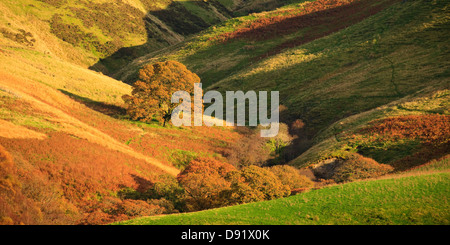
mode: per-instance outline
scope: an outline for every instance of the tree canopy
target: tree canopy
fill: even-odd
[[[200,78],[194,73],[190,71],[182,64],[176,61],[167,61],[163,62],[158,62],[154,64],[144,66],[139,72],[139,79],[133,85],[133,90],[131,95],[125,95],[122,97],[127,105],[127,113],[133,120],[137,120],[145,122],[149,122],[155,119],[165,125],[170,118],[173,110],[177,105],[176,103],[172,104],[171,99],[173,93],[181,90],[192,94],[194,89],[194,84],[200,82]]]

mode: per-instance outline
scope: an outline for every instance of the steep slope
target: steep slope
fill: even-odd
[[[227,128],[214,129],[196,128],[189,129],[163,128],[157,125],[134,123],[123,118],[123,102],[120,96],[130,93],[132,87],[121,82],[74,64],[42,51],[38,45],[34,46],[2,38],[0,45],[0,142],[2,154],[2,172],[0,224],[92,224],[105,223],[137,216],[169,212],[169,208],[161,204],[150,205],[148,203],[117,197],[123,189],[144,190],[164,175],[175,176],[190,158],[198,155],[216,157],[220,157],[220,153],[239,138],[238,134]]]
[[[445,1],[380,1],[364,0],[358,1],[318,0],[314,1],[301,1],[273,11],[233,19],[203,32],[195,37],[175,47],[137,59],[119,73],[122,80],[133,79],[136,67],[162,59],[173,59],[181,61],[198,74],[207,88],[221,91],[276,90],[280,91],[281,104],[286,107],[281,116],[282,121],[290,123],[300,118],[305,124],[302,142],[291,147],[294,152],[284,160],[290,161],[311,146],[321,144],[324,139],[322,131],[340,133],[340,126],[337,122],[346,118],[350,121],[357,117],[349,117],[377,108],[393,108],[404,102],[412,102],[441,94],[449,87],[449,32],[449,4]],[[448,103],[444,103],[439,111],[427,110],[418,113],[428,114],[433,113],[448,115]],[[301,157],[291,164],[297,165],[301,162],[319,160]],[[384,114],[380,113],[370,119],[384,118]],[[415,114],[405,109],[400,115]],[[448,95],[440,99],[448,101]],[[371,120],[361,122],[361,126]],[[383,159],[388,162],[394,159]]]
[[[0,8],[3,14],[0,18],[0,31],[4,38],[36,47],[41,52],[54,55],[67,61],[86,66],[106,74],[110,74],[133,58],[177,43],[192,34],[232,17],[237,12],[244,14],[248,11],[258,11],[277,6],[287,1],[260,0],[246,1],[220,1],[216,0],[206,1],[194,0],[190,1],[170,0],[98,0],[92,1],[78,0],[74,1],[60,0],[22,0],[20,1],[1,1]]]

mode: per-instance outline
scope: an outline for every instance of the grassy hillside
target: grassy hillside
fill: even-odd
[[[270,201],[255,203],[210,210],[200,212],[143,218],[120,222],[114,224],[123,225],[206,225],[210,224],[217,225],[406,225],[410,224],[433,225],[439,224],[448,225],[450,221],[448,199],[450,195],[449,190],[450,173],[443,173],[425,174],[372,181],[356,182],[314,190],[287,198]]]
[[[369,121],[389,116],[381,112],[396,110],[392,115],[431,114],[448,114],[448,102],[442,102],[437,110],[406,109],[398,108],[403,103],[414,103],[439,96],[436,103],[449,100],[445,91],[449,86],[449,34],[445,30],[449,28],[448,15],[448,3],[444,1],[363,1],[301,1],[276,10],[233,19],[205,31],[193,38],[172,48],[137,59],[118,73],[122,80],[133,79],[135,70],[142,65],[164,59],[173,59],[181,61],[198,74],[207,88],[221,91],[250,90],[279,90],[281,102],[287,109],[282,112],[281,120],[288,123],[300,118],[305,123],[304,132],[308,139],[305,144],[316,145],[325,139],[324,132],[338,134],[343,130],[337,122],[361,126]],[[361,113],[372,116],[363,121],[351,122]],[[293,164],[297,165],[305,159],[297,159]],[[303,152],[306,147],[299,148],[297,154]],[[214,61],[210,61],[209,57],[214,57]]]
[[[352,152],[356,152],[374,159],[379,162],[393,165],[399,170],[404,170],[443,156],[449,152],[449,144],[448,137],[450,128],[449,119],[449,90],[436,90],[429,88],[416,94],[374,109],[348,117],[338,121],[316,135],[311,148],[289,163],[295,166],[302,167],[317,163],[328,158],[340,158]]]
[[[121,67],[134,58],[179,42],[188,36],[227,19],[239,13],[244,14],[250,11],[259,11],[277,6],[287,1],[258,0],[242,2],[236,1],[164,0],[151,1],[147,0],[99,0],[91,1],[79,0],[75,1],[59,0],[31,0],[11,1],[0,2],[0,8],[3,14],[0,18],[0,31],[4,38],[36,47],[39,51],[53,54],[58,57],[85,66],[89,66],[93,69],[108,74]]]

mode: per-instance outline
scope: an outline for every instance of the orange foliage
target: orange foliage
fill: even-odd
[[[177,178],[179,183],[184,189],[186,193],[186,205],[188,210],[192,211],[210,208],[219,207],[223,205],[225,201],[221,196],[222,192],[230,187],[230,183],[225,179],[226,175],[235,169],[231,164],[223,163],[213,159],[202,158],[192,161],[183,172],[181,172]]]
[[[205,209],[237,204],[266,200],[284,197],[290,195],[290,187],[286,185],[273,173],[268,169],[252,165],[239,170],[229,164],[212,159],[202,158],[192,161],[187,167],[177,178],[180,185],[184,190],[185,194],[184,199],[187,211],[196,211]]]
[[[364,157],[358,154],[351,154],[348,158],[343,161],[335,168],[333,176],[333,180],[337,182],[344,182],[377,177],[390,173],[395,169],[391,165],[381,164],[370,158]]]
[[[283,185],[285,185],[289,186],[291,190],[297,189],[308,188],[313,186],[315,184],[309,178],[305,176],[300,174],[300,170],[294,167],[286,165],[279,165],[271,167],[270,166],[269,170],[276,175]]]
[[[243,168],[241,171],[233,171],[226,177],[231,183],[231,189],[225,192],[225,196],[229,204],[236,204],[253,202],[257,201],[270,200],[287,196],[291,193],[288,185],[284,185],[277,177],[277,176],[268,170],[254,165]]]
[[[157,159],[163,163],[170,165],[170,164],[174,164],[173,159],[174,153],[181,151],[191,152],[193,154],[197,156],[211,156],[221,154],[234,146],[241,137],[238,133],[231,130],[225,129],[218,127],[187,127],[182,129],[170,128],[146,128],[145,133],[137,134],[129,138],[130,140],[129,146],[138,151],[149,156]]]
[[[100,224],[105,224],[129,219],[134,218],[141,216],[149,216],[154,215],[161,214],[165,212],[164,208],[157,205],[149,204],[148,202],[140,200],[122,200],[117,198],[111,197],[107,197],[101,202],[89,207],[90,211],[86,213],[80,224],[87,224],[91,225]]]
[[[124,187],[145,191],[164,172],[143,160],[133,158],[128,154],[109,149],[101,144],[96,144],[77,137],[66,132],[56,132],[51,129],[40,129],[29,127],[38,132],[44,132],[49,136],[43,140],[31,139],[9,139],[0,137],[0,142],[20,160],[20,174],[21,178],[17,180],[24,188],[24,195],[36,202],[36,207],[40,208],[44,219],[32,218],[22,221],[26,224],[43,223],[47,224],[100,223],[125,218],[125,215],[120,213],[106,214],[100,209],[105,198]],[[221,152],[240,137],[239,134],[229,129],[214,127],[167,128],[138,126],[112,118],[91,110],[80,104],[75,106],[61,109],[65,113],[97,129],[120,142],[129,142],[127,146],[147,156],[153,156],[167,164],[172,164],[171,153],[180,150],[198,153],[198,155],[213,155]],[[29,107],[13,101],[7,104],[9,109],[29,115],[33,115],[39,112]],[[19,199],[14,200],[19,200],[17,206],[25,202]],[[5,216],[5,223],[12,221]]]
[[[25,196],[22,192],[21,186],[16,174],[16,167],[10,154],[0,145],[0,225],[29,224],[40,224],[42,221],[42,214],[40,210],[34,202]]]
[[[145,185],[151,185],[161,171],[142,160],[134,159],[127,155],[119,152],[107,149],[99,145],[58,132],[49,133],[49,138],[45,140],[23,139],[10,139],[0,138],[0,143],[6,145],[22,159],[24,167],[21,171],[21,183],[27,191],[27,196],[38,202],[39,206],[46,205],[60,206],[62,215],[66,212],[73,213],[72,221],[64,220],[69,217],[55,217],[52,223],[63,222],[77,222],[79,212],[83,213],[91,210],[86,210],[90,207],[101,202],[103,196],[107,196],[125,186],[137,189]],[[51,217],[50,211],[55,212],[54,207],[41,208],[45,217]],[[74,204],[77,208],[71,207]]]
[[[175,103],[171,104],[171,98],[173,93],[180,90],[188,92],[192,95],[194,88],[194,83],[199,83],[200,79],[196,74],[191,72],[181,63],[174,61],[168,61],[164,62],[158,62],[152,65],[145,65],[139,72],[139,80],[134,83],[133,88],[132,95],[124,95],[123,98],[128,106],[127,112],[133,120],[140,120],[146,122],[151,122],[155,116],[158,121],[165,123],[169,120],[173,110],[178,105]]]
[[[421,143],[421,148],[412,154],[396,161],[392,163],[396,170],[405,170],[425,163],[429,161],[446,155],[450,150],[450,115],[445,115],[433,114],[431,115],[417,115],[393,117],[374,121],[371,126],[361,130],[361,133],[372,135],[379,140],[391,140],[408,139],[417,140]]]
[[[450,115],[444,115],[435,114],[431,115],[418,115],[394,117],[375,121],[371,126],[363,130],[364,133],[383,135],[383,137],[387,137],[393,139],[400,139],[404,138],[417,139],[424,143],[435,144],[444,144],[450,141]]]

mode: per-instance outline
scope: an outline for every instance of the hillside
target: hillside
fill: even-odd
[[[250,1],[230,0],[189,1],[175,0],[31,0],[11,1],[0,1],[0,106],[0,224],[104,224],[127,220],[118,224],[448,224],[450,129],[450,14],[448,1],[440,0],[393,1],[389,0],[254,0]],[[168,60],[179,61],[199,76],[206,90],[230,91],[280,91],[281,131],[276,138],[262,139],[255,128],[213,127],[164,127],[155,122],[132,121],[121,96],[130,94],[139,71],[145,65]],[[244,197],[240,204],[256,200],[272,200],[184,214],[173,214],[229,204],[215,203],[214,198],[224,193],[233,196],[232,188]],[[196,187],[207,205],[192,205],[192,186]],[[260,177],[255,185],[241,180],[252,176]],[[272,166],[288,166],[276,175]],[[272,187],[283,193],[264,194],[260,189],[270,192]],[[163,215],[139,220],[135,217]]]
[[[91,222],[108,221],[110,216],[117,218],[117,214],[106,214],[100,211],[99,204],[113,197],[112,202],[104,205],[121,205],[121,200],[117,198],[117,192],[124,188],[144,188],[157,180],[163,174],[176,175],[179,171],[173,164],[182,164],[184,154],[199,155],[215,155],[240,135],[228,129],[195,128],[189,129],[165,128],[155,125],[139,124],[118,118],[122,112],[120,97],[130,91],[130,86],[94,72],[34,51],[20,48],[4,48],[1,54],[0,83],[1,107],[0,112],[0,143],[13,158],[13,177],[22,187],[22,192],[32,200],[29,209],[40,209],[41,214],[25,220],[19,215],[14,221],[28,224],[41,223],[72,223],[89,218],[89,213],[98,218],[90,218]],[[20,200],[8,199],[1,199],[12,205]],[[157,210],[159,206],[154,206],[149,210]],[[6,189],[2,194],[8,196]]]
[[[22,0],[20,1],[1,1],[0,8],[4,14],[0,19],[0,30],[4,37],[14,42],[26,44],[43,53],[50,54],[68,61],[108,74],[124,65],[132,59],[156,50],[178,43],[190,35],[239,14],[244,15],[249,12],[260,11],[278,6],[288,1],[259,0],[245,1],[229,1],[217,0],[205,1],[195,0],[191,1],[165,0],[150,1],[146,0],[97,0],[93,1],[79,0],[74,1],[60,0]]]
[[[276,10],[233,19],[213,28],[208,29],[184,43],[157,53],[141,57],[119,71],[118,75],[122,80],[134,79],[136,69],[146,63],[164,59],[173,59],[182,62],[199,75],[205,87],[223,92],[230,90],[280,91],[281,104],[287,108],[281,112],[281,120],[289,124],[300,118],[305,124],[302,140],[286,160],[291,161],[310,147],[323,141],[326,134],[343,135],[341,123],[348,122],[353,127],[361,127],[368,121],[390,116],[411,115],[435,113],[448,115],[448,102],[449,74],[448,31],[448,3],[441,1],[301,1]],[[415,103],[440,96],[435,106],[437,110],[398,108],[405,103]],[[353,122],[361,112],[367,115],[365,122]],[[292,164],[303,161],[299,157]],[[397,113],[386,113],[394,109]],[[213,63],[207,57],[214,57]]]
[[[1,8],[5,10],[2,23],[7,29],[2,29],[0,41],[0,129],[1,160],[7,165],[1,167],[0,201],[2,205],[0,224],[54,224],[105,223],[138,215],[168,212],[163,206],[132,200],[126,201],[118,197],[118,193],[127,188],[143,190],[165,175],[175,176],[192,156],[217,156],[241,136],[229,129],[194,128],[190,129],[164,128],[157,125],[142,124],[124,119],[122,95],[131,93],[131,86],[88,69],[79,62],[89,60],[91,56],[79,47],[58,40],[36,15],[21,15],[25,9],[46,10],[48,6],[31,0],[30,4],[43,7],[34,9],[28,5],[18,5],[11,2],[0,2]],[[51,13],[57,12],[53,7],[49,7]]]

